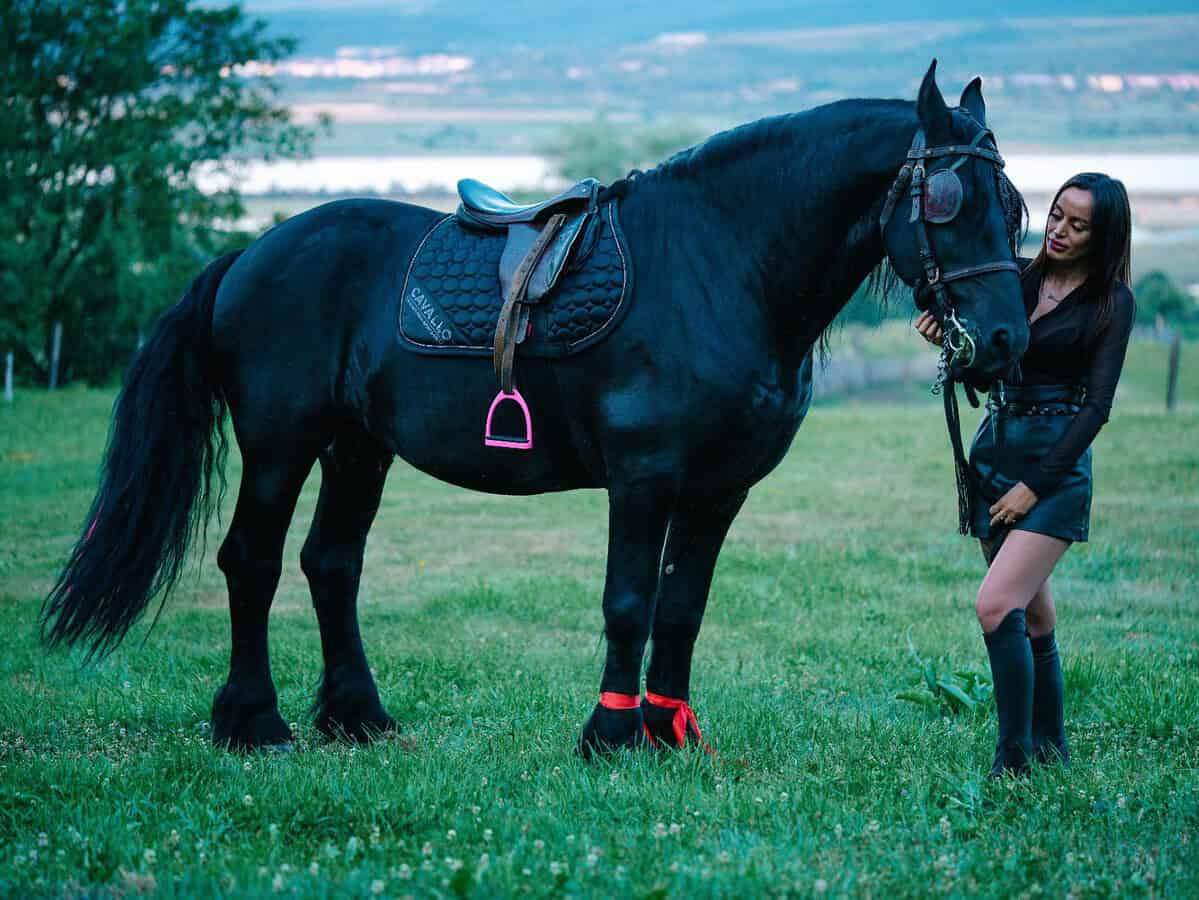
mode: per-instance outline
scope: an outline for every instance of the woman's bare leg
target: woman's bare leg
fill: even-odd
[[[977,616],[984,632],[992,632],[1012,609],[1028,609],[1044,585],[1046,599],[1052,614],[1052,602],[1048,595],[1047,581],[1057,563],[1070,545],[1070,541],[1017,529],[1010,532],[989,568],[979,589],[975,606]],[[1030,615],[1030,620],[1038,617],[1045,611],[1038,609]]]

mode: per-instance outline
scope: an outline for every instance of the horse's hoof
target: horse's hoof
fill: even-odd
[[[647,743],[640,709],[622,710],[612,710],[597,704],[591,716],[584,727],[575,751],[585,760],[590,761],[594,755],[607,753],[623,748],[635,749],[644,747]]]
[[[358,744],[366,744],[398,734],[401,730],[400,725],[391,717],[380,710],[381,715],[367,719],[355,719],[347,721],[338,718],[331,714],[318,715],[314,726],[326,739]]]
[[[707,748],[690,707],[684,703],[682,708],[661,706],[655,704],[643,698],[641,708],[649,741],[654,748],[661,750],[678,749],[688,744],[694,744]],[[677,729],[682,729],[683,739],[681,743]]]
[[[339,668],[325,673],[319,686],[313,712],[314,724],[318,731],[328,739],[359,743],[367,743],[400,731],[399,725],[383,708],[373,679],[368,672],[345,668]]]
[[[250,698],[245,690],[227,683],[218,693],[213,706],[211,734],[214,745],[234,751],[251,751],[291,744],[293,737],[291,729],[279,714],[273,693]]]

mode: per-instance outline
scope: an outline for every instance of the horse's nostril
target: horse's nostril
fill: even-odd
[[[992,342],[995,348],[1002,353],[1009,352],[1012,346],[1011,334],[1009,330],[1001,327],[996,329],[993,333],[992,338]]]

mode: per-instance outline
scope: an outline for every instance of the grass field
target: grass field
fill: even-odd
[[[176,592],[144,646],[139,632],[102,666],[41,652],[34,629],[38,605],[79,527],[93,490],[112,392],[22,393],[0,409],[0,694],[0,896],[488,896],[509,894],[603,896],[1199,896],[1199,570],[1199,346],[1184,349],[1180,410],[1163,414],[1164,349],[1135,345],[1112,421],[1097,442],[1093,543],[1070,550],[1055,576],[1075,764],[1018,781],[986,781],[994,732],[988,705],[957,713],[895,699],[923,682],[907,641],[940,673],[987,670],[971,603],[982,569],[977,549],[955,534],[950,458],[937,404],[922,394],[909,403],[845,402],[814,407],[785,463],[754,491],[725,545],[696,659],[693,703],[716,754],[631,754],[585,764],[571,750],[595,698],[603,655],[599,641],[606,499],[600,491],[513,500],[458,491],[397,464],[367,549],[361,621],[383,698],[406,736],[361,749],[322,744],[304,718],[319,673],[320,645],[297,555],[316,496],[312,478],[290,536],[272,623],[272,655],[283,715],[299,725],[294,754],[237,756],[214,750],[207,739],[209,705],[226,672],[228,639],[223,580],[212,557],[221,533],[213,522],[207,558]]]

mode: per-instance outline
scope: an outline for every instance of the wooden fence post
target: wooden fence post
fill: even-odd
[[[1181,342],[1179,333],[1175,332],[1172,339],[1170,349],[1168,367],[1166,399],[1166,406],[1167,412],[1172,412],[1175,406],[1177,385],[1180,363],[1180,348]]]
[[[13,381],[14,355],[11,351],[6,354],[5,363],[4,396],[5,402],[11,404],[13,401]]]
[[[62,334],[62,322],[55,322],[53,326],[52,337],[52,343],[49,382],[48,388],[51,392],[57,388]]]

